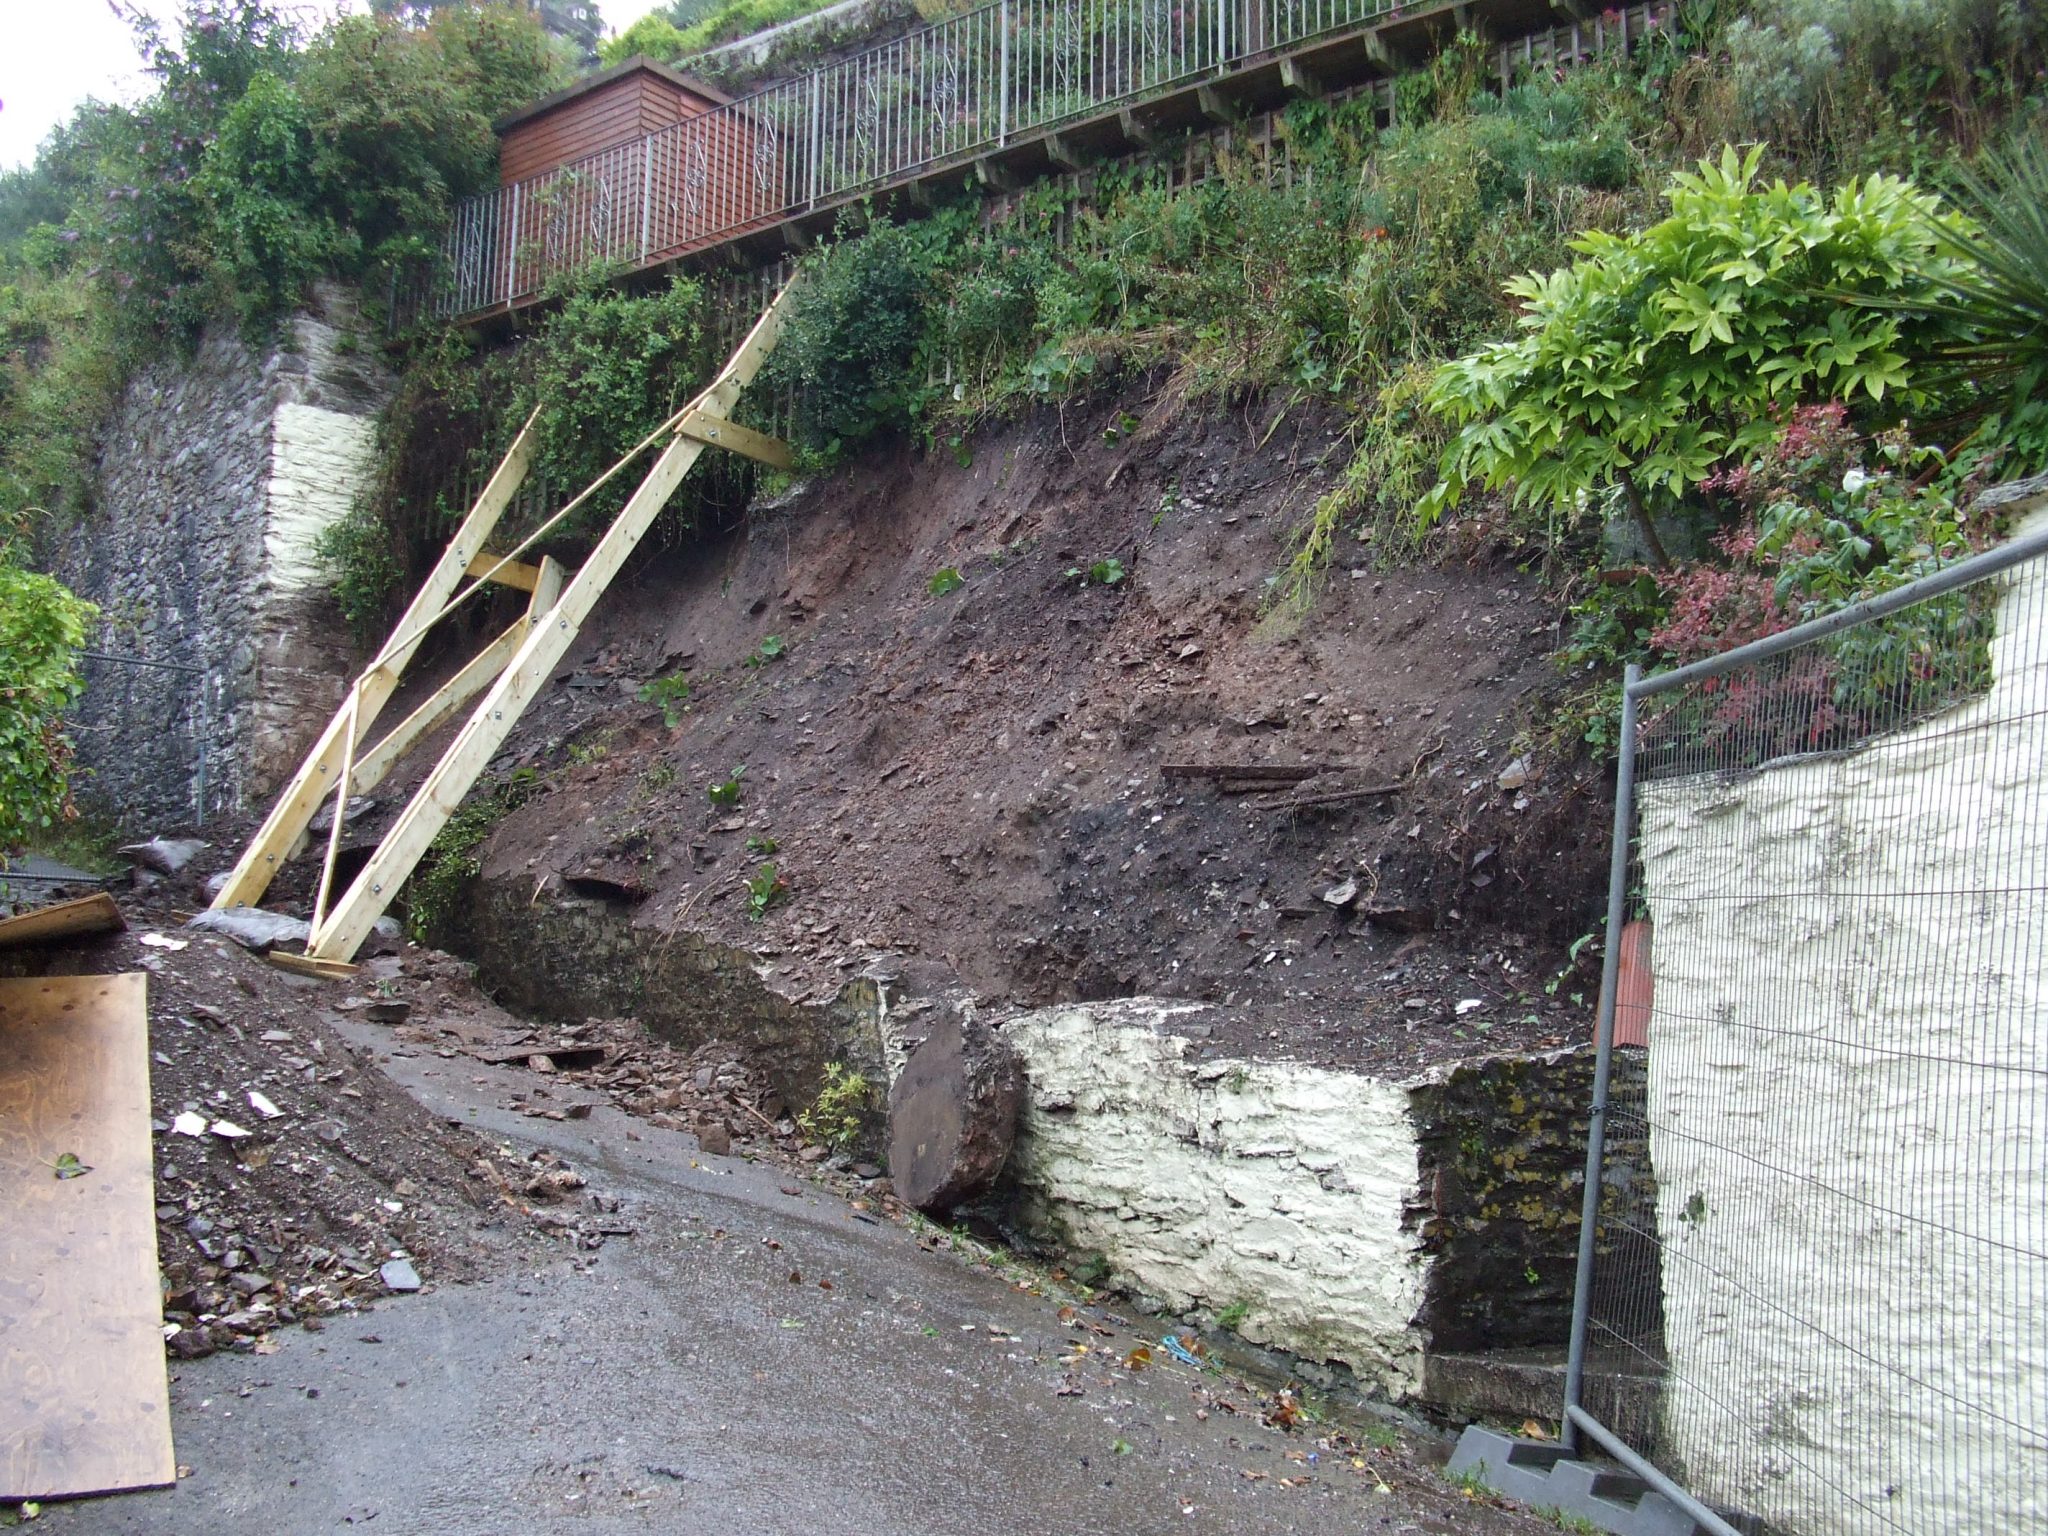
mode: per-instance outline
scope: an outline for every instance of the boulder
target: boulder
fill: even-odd
[[[891,1093],[889,1173],[899,1198],[926,1213],[941,1213],[989,1187],[1001,1171],[1013,1142],[1024,1090],[1024,1075],[1015,1053],[1001,1037],[969,1014],[938,1010],[926,1039],[912,1051]]]

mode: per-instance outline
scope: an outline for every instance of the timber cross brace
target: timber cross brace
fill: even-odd
[[[321,973],[342,971],[572,644],[595,605],[706,446],[716,446],[786,469],[792,461],[784,443],[729,421],[730,413],[773,349],[785,319],[794,283],[776,297],[710,385],[506,555],[485,554],[484,544],[522,484],[533,458],[535,422],[530,416],[383,648],[360,675],[212,903],[216,910],[256,904],[305,835],[319,806],[331,796],[335,804],[304,957],[278,957],[295,967]],[[404,720],[366,749],[362,743],[428,631],[477,592],[494,584],[530,592],[528,610]],[[334,877],[348,797],[373,787],[418,743],[481,692],[481,700],[349,887],[336,898]],[[531,565],[518,560],[645,451],[660,445],[653,464],[573,579],[550,557]]]

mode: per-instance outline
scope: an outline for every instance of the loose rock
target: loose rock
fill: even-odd
[[[1023,1089],[1023,1074],[1012,1049],[989,1028],[972,1017],[948,1009],[932,1026],[930,1035],[912,1052],[894,1088],[890,1108],[890,1171],[899,1197],[922,1211],[943,1212],[986,1187],[999,1175],[1013,1141]]]

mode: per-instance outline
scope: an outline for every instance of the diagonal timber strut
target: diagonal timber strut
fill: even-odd
[[[217,910],[260,902],[273,877],[307,830],[318,807],[340,781],[345,758],[397,688],[406,667],[434,620],[446,612],[460,582],[526,478],[534,451],[534,420],[530,416],[393,632],[393,638],[358,679],[296,773],[291,778],[212,904]]]
[[[543,610],[538,587],[529,630],[446,751],[348,889],[318,915],[305,954],[319,961],[348,961],[570,647],[593,608],[692,466],[711,443],[760,458],[781,450],[781,445],[728,423],[729,413],[765,362],[779,336],[792,289],[786,287],[759,320],[711,385],[665,426],[667,440],[650,469],[578,573]],[[335,759],[354,751],[350,731],[351,705],[330,729]],[[460,556],[457,576],[482,547],[481,533],[465,553],[450,548],[443,565]],[[384,742],[367,754],[381,773],[388,770]],[[320,797],[315,792],[306,810],[308,820]],[[400,637],[412,633],[402,621]]]

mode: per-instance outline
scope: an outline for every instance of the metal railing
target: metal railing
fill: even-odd
[[[1881,598],[1703,663],[1626,683],[1608,932],[1635,921],[1646,938],[1607,946],[1566,1432],[1678,1496],[1707,1530],[1822,1535],[2048,1530],[2048,798],[2048,531],[2037,531]],[[1604,1424],[1581,1396],[1587,1373],[1609,1368],[1657,1378],[1662,1401],[1650,1424]],[[1608,1174],[1633,1178],[1629,1199],[1603,1198]]]
[[[910,180],[936,167],[975,158],[1046,130],[1198,82],[1328,36],[1402,18],[1401,0],[997,0],[785,83],[460,204],[444,242],[442,271],[426,305],[435,315],[464,315],[532,300],[554,276],[595,265],[648,267],[769,227],[797,214]],[[1630,49],[1664,22],[1666,5],[1637,5],[1504,45],[1496,51],[1497,73]]]

